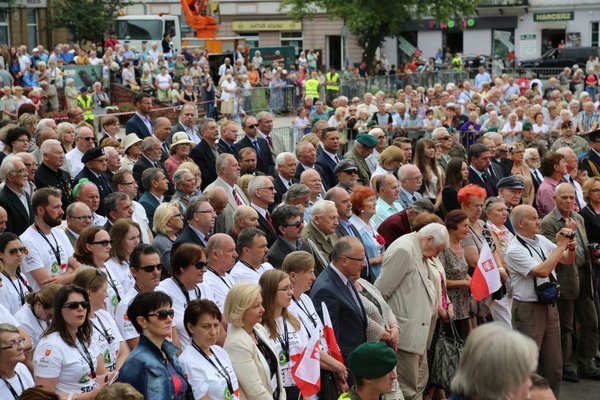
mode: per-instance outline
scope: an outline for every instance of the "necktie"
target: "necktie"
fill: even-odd
[[[258,159],[262,160],[262,155],[260,149],[259,144],[257,140],[256,139],[253,143],[254,145],[255,151],[256,149]]]
[[[355,290],[351,281],[349,279],[346,286],[350,293],[352,297],[355,304],[357,305],[358,309],[361,309],[361,305]]]
[[[167,154],[169,154],[169,149],[165,141],[164,143],[163,141],[162,145],[163,151]]]
[[[576,195],[575,197],[577,206],[577,210],[573,210],[574,212],[578,212],[581,208],[581,205],[579,201],[579,196],[578,198],[576,187],[575,187],[573,178],[570,175],[569,178],[569,182],[575,189]]]
[[[288,181],[288,187],[291,187],[292,186],[292,182],[290,181]]]
[[[205,244],[208,243],[209,240],[211,236],[211,235],[210,231],[209,233],[206,233],[204,237],[204,240]]]
[[[484,172],[483,174],[482,172],[481,177],[484,183],[486,190],[487,191],[489,196],[494,196],[495,194],[493,187],[491,183]]]
[[[492,166],[490,165],[488,168],[488,172],[491,178],[495,180],[496,180],[496,177],[493,170]]]
[[[415,194],[414,196],[413,194],[412,199],[413,202],[417,200]]]
[[[244,204],[241,199],[237,193],[236,189],[234,188],[232,191],[234,199],[236,202],[238,206],[242,205]]]
[[[334,155],[334,160],[335,158],[336,163],[339,163],[339,159],[337,155],[338,154]]]
[[[266,219],[272,231],[275,232],[274,226],[273,226],[271,217],[269,212],[267,211],[265,215],[265,219]]]
[[[272,149],[273,148],[272,137],[271,139],[270,135],[266,135],[266,139],[268,143],[270,148]]]
[[[538,187],[542,182],[543,180],[539,174],[539,171],[536,169],[535,169],[533,174],[538,184]]]

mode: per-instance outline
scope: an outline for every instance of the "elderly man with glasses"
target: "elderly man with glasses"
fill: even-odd
[[[4,159],[0,167],[0,179],[6,184],[0,193],[0,204],[7,212],[9,217],[7,222],[6,231],[20,235],[33,223],[35,214],[31,202],[30,196],[26,193],[25,188],[28,172],[22,160],[15,156],[9,156]]]

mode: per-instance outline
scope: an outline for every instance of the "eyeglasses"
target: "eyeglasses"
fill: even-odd
[[[274,186],[269,186],[271,187],[259,188],[256,190],[265,190],[274,191],[276,190]]]
[[[67,308],[73,310],[78,309],[80,306],[85,309],[88,309],[90,305],[90,302],[88,301],[82,301],[78,302],[70,302],[66,303],[61,307],[63,308]]]
[[[292,286],[287,286],[282,288],[277,288],[277,291],[288,292],[294,291],[293,290]]]
[[[351,260],[358,261],[362,261],[360,262],[364,261],[364,258],[357,258],[346,255],[345,257]]]
[[[141,270],[147,273],[151,273],[155,271],[156,270],[161,271],[163,267],[163,266],[160,262],[159,264],[151,265],[144,266],[139,268]]]
[[[197,270],[201,270],[206,268],[208,263],[199,261],[194,264],[194,265]]]
[[[405,178],[405,180],[422,180],[423,178],[423,177],[421,174],[420,176],[409,178]]]
[[[173,318],[174,316],[174,311],[173,309],[169,309],[167,310],[160,310],[156,312],[148,314],[147,317],[156,316],[158,320],[165,321],[168,317]]]
[[[291,226],[298,228],[300,228],[304,223],[304,221],[300,221],[294,224],[286,224],[282,226],[289,227],[293,227]]]
[[[181,218],[183,217],[181,213],[177,214],[176,214],[171,217],[173,218]]]
[[[22,346],[26,339],[21,337],[19,339],[13,340],[8,342],[6,346],[0,347],[0,350],[12,349],[16,347],[17,348],[21,346]]]
[[[24,174],[28,172],[26,169],[18,169],[20,170],[10,171],[10,172],[14,174]]]
[[[592,193],[596,193],[596,194],[600,193],[600,189],[593,189],[589,191]]]
[[[347,174],[355,175],[358,175],[358,171],[356,170],[348,170],[344,171],[340,171]]]
[[[15,255],[20,252],[20,253],[24,253],[28,250],[27,249],[26,247],[17,247],[19,248],[14,248],[9,250],[8,253],[11,255]]]
[[[91,215],[87,215],[83,216],[71,216],[69,217],[75,219],[80,220],[93,220],[93,216]]]
[[[215,211],[213,210],[199,210],[195,212],[195,214],[197,213],[204,214],[211,213],[215,213]]]
[[[78,138],[86,141],[93,141],[94,139],[94,137],[82,137]]]
[[[449,140],[450,138],[450,136],[446,136],[438,138],[438,140]]]
[[[259,125],[255,124],[252,124],[254,125],[247,125],[247,128],[253,129],[257,127]]]
[[[136,183],[136,181],[131,181],[133,182],[126,182],[120,183],[123,185],[132,185]]]
[[[93,244],[97,244],[102,246],[103,247],[107,247],[112,244],[112,240],[104,240],[100,241],[95,241],[90,243]]]

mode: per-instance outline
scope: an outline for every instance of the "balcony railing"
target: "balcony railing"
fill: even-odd
[[[478,5],[478,7],[500,7],[521,6],[527,6],[528,4],[528,0],[481,0]]]

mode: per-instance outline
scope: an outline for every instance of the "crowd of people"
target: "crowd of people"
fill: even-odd
[[[113,398],[176,399],[279,399],[307,397],[326,399],[375,399],[382,395],[414,400],[446,398],[479,400],[559,397],[560,380],[600,379],[597,292],[600,196],[600,115],[594,94],[556,78],[546,83],[508,76],[490,76],[482,65],[472,82],[376,93],[352,98],[345,97],[335,68],[326,73],[325,84],[305,84],[304,103],[296,117],[294,143],[274,131],[274,113],[265,111],[236,120],[199,117],[197,103],[185,100],[175,124],[165,117],[153,118],[154,95],[139,89],[134,99],[136,110],[121,132],[118,118],[107,116],[92,124],[86,107],[73,103],[64,122],[36,118],[36,109],[26,104],[2,113],[0,160],[0,260],[3,272],[0,298],[0,392],[27,399],[39,392],[73,400]],[[438,338],[453,331],[467,343],[451,387],[436,386],[427,376],[433,376]],[[483,249],[491,250],[503,287],[477,302],[469,289]],[[302,354],[316,336],[321,388],[309,397],[297,373]]]

